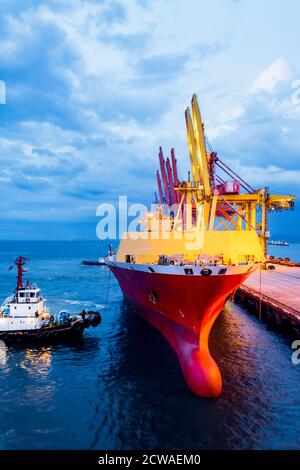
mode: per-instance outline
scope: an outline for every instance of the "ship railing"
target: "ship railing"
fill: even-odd
[[[180,255],[169,256],[163,255],[159,256],[147,255],[140,255],[136,257],[136,264],[150,264],[167,265],[196,266],[194,265],[203,266],[207,266],[224,265],[223,260],[219,259],[218,260],[214,259],[211,260],[207,259],[198,259],[198,255],[193,258],[186,258]]]
[[[235,257],[235,259],[228,258],[221,255],[217,255],[213,256],[208,254],[196,254],[190,258],[187,258],[183,255],[178,254],[176,255],[137,255],[135,258],[135,262],[138,264],[153,264],[168,265],[172,264],[184,266],[185,265],[212,266],[227,265],[245,265],[254,263],[258,261],[254,254],[240,254]],[[164,260],[161,259],[163,256]]]
[[[15,302],[15,300],[16,300],[14,295],[10,295],[12,296],[8,296],[4,301],[1,307],[1,308],[7,304],[10,303]]]

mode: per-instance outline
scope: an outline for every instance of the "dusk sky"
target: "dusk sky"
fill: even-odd
[[[206,134],[221,158],[256,188],[267,186],[274,192],[299,194],[300,164],[300,95],[299,30],[300,4],[298,0],[113,0],[26,0],[0,0],[0,79],[7,83],[6,105],[0,105],[1,130],[0,135],[0,181],[1,239],[95,239],[97,204],[116,202],[119,195],[128,195],[130,202],[152,203],[156,182],[157,155],[160,144],[166,153],[174,146],[179,162],[180,174],[184,176],[189,164],[185,130],[184,111],[193,93],[197,93],[206,127]],[[296,210],[271,219],[271,233],[298,236],[300,211]]]

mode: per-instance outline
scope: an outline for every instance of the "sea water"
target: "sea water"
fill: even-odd
[[[193,395],[186,386],[175,354],[160,333],[147,323],[124,301],[118,285],[106,267],[81,267],[82,259],[91,259],[106,254],[107,248],[103,243],[96,242],[0,242],[0,296],[3,300],[15,287],[16,270],[7,271],[16,256],[22,255],[30,258],[29,270],[25,277],[38,283],[53,314],[64,308],[72,312],[80,312],[83,308],[100,310],[103,320],[99,327],[85,330],[83,340],[71,344],[29,347],[0,345],[0,449],[156,449],[297,449],[300,445],[300,367],[292,364],[292,340],[272,331],[241,307],[229,303],[213,328],[210,344],[211,350],[221,369],[224,383],[222,396],[217,399],[202,399]],[[299,255],[299,246],[290,246],[289,251],[294,247],[294,258]],[[282,247],[280,257],[288,256],[286,247]],[[271,251],[278,256],[279,247],[272,247]]]

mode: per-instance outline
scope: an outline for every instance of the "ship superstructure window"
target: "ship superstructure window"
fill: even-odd
[[[19,295],[22,299],[23,298],[25,297],[25,293],[24,292],[20,292]]]
[[[35,297],[35,293],[33,292],[31,292],[30,295],[31,298],[34,298]]]
[[[185,274],[189,274],[192,275],[193,274],[193,270],[190,268],[185,268],[184,270]]]

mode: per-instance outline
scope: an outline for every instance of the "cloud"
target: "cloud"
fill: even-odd
[[[274,165],[263,165],[259,166],[242,166],[241,171],[241,176],[248,179],[251,174],[251,183],[257,187],[263,187],[269,185],[277,187],[281,187],[285,193],[290,191],[286,190],[291,186],[289,185],[295,186],[298,184],[300,177],[300,170],[296,168],[288,169],[282,166],[281,167]]]
[[[254,187],[269,186],[272,192],[293,193],[299,196],[299,167],[300,139],[297,130],[300,124],[300,106],[295,106],[292,99],[292,76],[290,81],[286,80],[277,84],[276,90],[261,97],[259,93],[245,93],[240,102],[226,112],[222,111],[216,119],[216,126],[207,129],[208,135],[212,140],[215,148],[223,159]]]
[[[114,0],[110,2],[104,2],[103,1],[104,5],[102,12],[102,16],[103,20],[109,24],[111,24],[115,22],[122,22],[126,20],[126,8],[119,2]]]
[[[218,116],[214,125],[208,129],[208,134],[211,138],[215,138],[219,136],[224,136],[225,134],[233,132],[237,128],[237,123],[244,114],[245,112],[244,108],[240,105],[238,105],[229,110],[223,111]]]
[[[278,84],[291,78],[292,74],[290,67],[284,58],[280,58],[259,73],[259,74],[254,80],[251,86],[251,91],[255,93],[256,92],[263,91],[269,93],[273,93]]]
[[[132,33],[113,33],[109,31],[104,34],[100,35],[99,38],[104,43],[109,43],[113,44],[119,48],[126,50],[128,54],[133,55],[138,52],[139,53],[146,50],[151,41],[151,33],[143,31]]]
[[[44,191],[50,187],[51,185],[50,181],[46,178],[39,178],[31,176],[26,177],[26,176],[19,174],[18,176],[18,174],[12,178],[12,182],[16,188],[18,188],[22,190],[30,191],[37,194],[41,191]]]
[[[160,55],[150,56],[151,57],[144,58],[138,62],[137,67],[137,73],[140,79],[146,81],[153,81],[153,79],[156,83],[158,79],[165,81],[169,81],[171,79],[178,76],[179,73],[183,71],[185,65],[188,59],[188,55],[180,55],[170,56]]]
[[[208,135],[223,158],[248,177],[254,168],[255,184],[263,184],[263,177],[275,187],[278,173],[293,186],[293,168],[297,166],[299,151],[298,127],[300,110],[291,104],[289,78],[297,78],[290,59],[282,53],[282,58],[266,68],[273,61],[269,54],[260,58],[262,72],[256,77],[259,51],[252,37],[251,50],[255,51],[254,66],[239,42],[245,46],[239,20],[232,22],[232,15],[245,14],[246,2],[240,2],[238,7],[227,0],[200,5],[197,0],[178,1],[111,0],[29,0],[25,2],[2,0],[0,44],[1,79],[7,84],[7,105],[0,106],[1,124],[0,151],[0,207],[3,223],[24,220],[62,223],[67,221],[79,227],[81,221],[89,227],[96,226],[95,210],[98,203],[116,201],[119,194],[126,194],[135,202],[152,202],[157,164],[157,149],[162,144],[166,153],[175,146],[183,177],[188,164],[184,117],[184,109],[193,93],[198,92]],[[216,17],[213,13],[217,7],[220,14]],[[199,27],[199,18],[206,18]],[[252,83],[249,93],[249,75]]]

